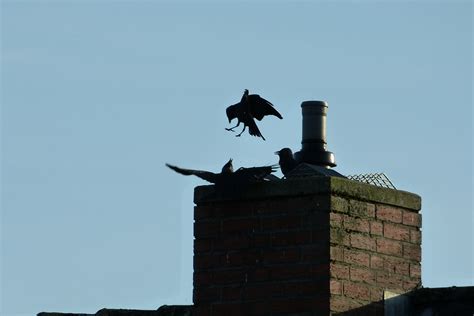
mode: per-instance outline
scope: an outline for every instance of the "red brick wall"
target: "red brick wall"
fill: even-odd
[[[282,315],[300,312],[319,312],[323,315],[328,313],[329,299],[329,196],[305,196],[292,198],[282,198],[234,202],[216,202],[205,205],[199,205],[195,208],[194,279],[194,302],[196,315]]]
[[[195,192],[194,257],[194,315],[324,315],[335,314],[348,315],[348,311],[358,310],[363,315],[383,315],[383,305],[379,303],[385,290],[401,293],[415,288],[420,284],[421,218],[417,211],[422,207],[420,197],[407,192],[384,189],[339,178],[315,177],[315,178],[280,181],[251,185],[246,192],[234,192],[223,196],[216,193],[212,187],[198,187]]]
[[[372,307],[363,311],[369,315],[383,315],[383,304],[372,304],[382,301],[385,289],[397,293],[404,293],[416,288],[421,284],[421,270],[420,266],[421,256],[421,216],[416,211],[379,203],[371,203],[358,201],[351,198],[345,198],[333,196],[330,216],[331,222],[331,278],[330,282],[331,294],[330,306],[332,312],[343,312],[366,306]]]

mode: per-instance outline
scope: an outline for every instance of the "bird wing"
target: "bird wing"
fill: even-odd
[[[256,180],[260,180],[264,178],[268,175],[276,171],[276,166],[271,166],[256,167],[246,168],[241,167],[238,170],[234,172],[235,177],[241,180],[247,180],[245,181]]]
[[[249,95],[249,103],[251,107],[250,111],[251,111],[252,116],[256,118],[258,121],[262,120],[264,116],[269,115],[273,115],[281,119],[282,119],[282,117],[280,113],[274,108],[273,104],[258,95],[254,94],[255,95]]]
[[[235,104],[231,105],[226,108],[226,114],[229,120],[233,120],[233,119],[238,117],[238,115],[240,103]]]
[[[188,176],[189,175],[194,175],[200,178],[209,182],[214,183],[217,181],[218,176],[219,175],[208,171],[197,170],[180,168],[166,163],[166,166],[178,173]]]

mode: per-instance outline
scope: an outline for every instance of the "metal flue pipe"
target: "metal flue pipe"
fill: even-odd
[[[328,105],[323,101],[305,101],[301,104],[303,120],[302,129],[302,148],[300,152],[295,153],[295,158],[301,163],[306,163],[320,166],[328,168],[336,166],[334,154],[331,152],[327,151],[326,132],[326,121]]]

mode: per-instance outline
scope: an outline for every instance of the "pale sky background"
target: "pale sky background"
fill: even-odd
[[[1,1],[1,167],[1,316],[33,315],[39,311],[94,312],[104,307],[154,309],[164,304],[192,304],[193,187],[204,182],[177,174],[164,167],[165,161],[184,167],[217,170],[232,156],[236,167],[277,163],[274,151],[286,147],[300,150],[302,100],[324,100],[328,102],[328,149],[336,154],[337,170],[344,174],[385,172],[397,187],[423,196],[423,285],[427,287],[474,285],[472,175],[473,6],[471,1],[338,1],[334,2],[246,1],[74,1]],[[224,108],[239,100],[245,87],[273,102],[285,119],[268,118],[259,125],[267,142],[245,134],[240,139],[223,129],[228,126]]]

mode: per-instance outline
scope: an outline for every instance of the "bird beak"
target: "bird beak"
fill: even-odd
[[[278,155],[280,154],[280,151],[277,151],[273,154]]]

